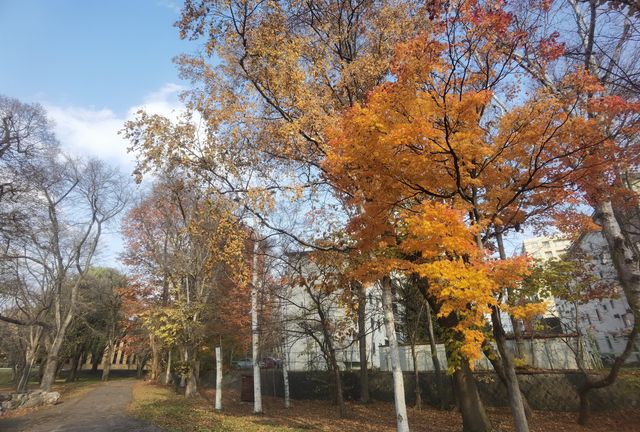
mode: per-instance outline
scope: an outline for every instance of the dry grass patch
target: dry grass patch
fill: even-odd
[[[170,388],[143,383],[137,383],[134,389],[134,402],[131,407],[135,415],[160,426],[171,432],[213,431],[238,432],[291,432],[295,431],[354,432],[367,431],[394,432],[396,428],[393,403],[377,402],[365,405],[348,402],[349,417],[345,419],[339,418],[334,406],[326,401],[292,401],[292,408],[285,410],[281,399],[267,396],[263,397],[264,415],[253,415],[253,404],[240,402],[238,391],[233,389],[224,392],[222,413],[213,412],[214,390],[205,390],[201,397],[190,400],[174,393]],[[595,413],[590,424],[586,428],[575,424],[576,413],[536,412],[530,426],[531,432],[636,432],[640,430],[640,410],[603,413]],[[461,416],[455,411],[441,411],[427,407],[419,411],[409,407],[409,422],[412,431],[449,432],[458,432],[462,430]],[[507,432],[513,430],[509,409],[489,408],[488,413],[496,432]]]

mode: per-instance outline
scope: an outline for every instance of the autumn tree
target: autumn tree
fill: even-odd
[[[232,207],[223,200],[201,194],[196,185],[173,177],[168,177],[161,183],[157,183],[150,194],[128,214],[123,227],[128,248],[122,260],[133,270],[137,283],[131,302],[133,310],[139,301],[141,307],[135,312],[136,318],[147,331],[152,357],[152,376],[155,380],[159,375],[160,350],[164,347],[170,352],[175,348],[180,352],[180,361],[185,365],[186,383],[186,396],[196,395],[199,372],[199,353],[206,342],[205,323],[212,321],[232,327],[234,314],[224,315],[247,297],[242,290],[246,285],[246,273],[244,261],[245,245],[245,233],[232,212]]]
[[[593,123],[594,127],[584,132],[594,135],[599,134],[603,142],[601,151],[592,154],[593,169],[578,182],[582,202],[595,210],[595,221],[601,226],[621,284],[635,317],[635,326],[628,339],[627,348],[614,364],[607,376],[587,380],[583,391],[608,385],[614,381],[618,371],[632,351],[639,327],[640,288],[637,282],[640,265],[640,256],[636,247],[637,195],[634,189],[637,176],[638,158],[637,138],[639,113],[638,96],[638,8],[631,2],[579,2],[571,0],[566,2],[551,2],[538,14],[526,14],[522,8],[517,15],[519,20],[537,22],[536,31],[531,34],[531,41],[553,48],[554,61],[552,70],[526,49],[517,53],[518,65],[531,77],[550,91],[558,93],[563,92],[558,76],[574,73],[581,74],[584,85],[580,90],[586,109],[573,110],[572,115],[586,122]],[[588,397],[580,408],[579,423],[586,423],[589,413]]]
[[[406,230],[398,223],[406,217],[420,221],[419,214],[426,218],[444,202],[452,209],[439,216],[465,222],[460,228],[475,239],[476,252],[465,250],[462,256],[475,257],[479,266],[495,240],[501,263],[491,264],[493,281],[483,295],[491,309],[493,333],[505,367],[505,377],[518,430],[528,430],[511,354],[505,348],[505,336],[499,318],[500,309],[515,315],[539,312],[540,308],[530,307],[528,311],[519,311],[490,299],[517,288],[517,277],[507,281],[506,276],[524,276],[526,263],[506,259],[502,238],[509,229],[517,229],[526,222],[550,221],[572,201],[576,183],[594,164],[590,158],[604,142],[602,135],[593,132],[595,123],[572,115],[579,109],[601,114],[602,106],[588,105],[581,97],[585,82],[580,72],[567,75],[561,83],[563,92],[555,93],[545,88],[518,88],[513,84],[523,76],[513,73],[518,61],[516,54],[525,40],[508,11],[498,5],[459,4],[453,13],[447,8],[441,25],[399,48],[393,71],[396,79],[372,92],[366,104],[349,110],[340,126],[335,129],[327,164],[364,212],[353,224],[368,231],[371,238],[397,244],[394,233],[388,241],[389,224],[397,226],[390,233]],[[420,235],[429,238],[428,230],[421,227]],[[580,132],[584,138],[576,141],[575,132]],[[467,267],[473,260],[465,258]]]
[[[139,173],[143,174],[167,161],[181,165],[188,171],[213,184],[224,193],[235,197],[246,207],[250,219],[257,218],[266,234],[278,233],[299,242],[301,246],[319,248],[315,241],[323,237],[325,225],[339,226],[344,210],[339,201],[332,200],[332,187],[326,183],[320,161],[324,158],[325,146],[324,126],[335,113],[363,99],[369,90],[385,78],[394,45],[428,24],[428,11],[418,2],[306,2],[290,1],[277,3],[253,1],[226,2],[208,1],[186,1],[178,25],[182,37],[201,40],[204,48],[198,56],[181,56],[178,60],[182,75],[194,83],[187,97],[189,108],[198,114],[173,125],[165,119],[142,114],[137,120],[127,125],[126,133],[139,157]],[[188,124],[194,118],[202,119],[201,140],[197,140]],[[308,202],[309,206],[297,206],[300,201]],[[278,203],[279,211],[274,212],[274,203]]]

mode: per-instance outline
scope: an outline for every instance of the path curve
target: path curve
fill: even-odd
[[[132,390],[135,380],[117,380],[101,384],[87,393],[70,399],[52,407],[41,409],[23,416],[0,420],[0,431],[5,432],[163,432],[160,428],[133,417],[128,414],[127,408],[132,400]]]

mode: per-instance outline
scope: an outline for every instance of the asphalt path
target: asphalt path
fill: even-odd
[[[132,390],[135,380],[116,380],[102,384],[87,392],[51,407],[37,410],[22,416],[5,419],[0,419],[0,432],[132,432],[163,432],[160,428],[133,417],[128,414],[127,408],[132,400]]]

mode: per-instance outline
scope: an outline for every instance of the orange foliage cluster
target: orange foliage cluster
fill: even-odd
[[[370,260],[358,273],[373,279],[390,272],[420,275],[429,281],[430,294],[440,305],[439,316],[456,316],[456,329],[464,338],[463,354],[470,360],[480,357],[485,317],[494,305],[518,318],[542,313],[544,304],[510,306],[498,303],[501,291],[516,288],[528,271],[528,261],[520,258],[489,260],[489,240],[526,222],[548,223],[561,214],[567,221],[585,220],[574,216],[587,195],[576,194],[576,188],[598,187],[615,160],[629,161],[613,143],[605,125],[639,107],[620,98],[599,96],[603,89],[596,79],[581,69],[566,75],[555,91],[544,88],[515,91],[513,79],[503,73],[515,63],[513,53],[523,36],[520,30],[512,29],[511,15],[504,11],[500,2],[483,4],[471,2],[458,8],[456,16],[398,47],[392,67],[395,79],[372,90],[366,102],[347,110],[327,132],[330,140],[324,167],[333,182],[349,194],[349,200],[360,212],[349,225],[360,247],[369,254]],[[561,56],[563,48],[554,34],[539,45],[540,55],[549,62]],[[504,38],[510,41],[512,50],[505,50]]]

